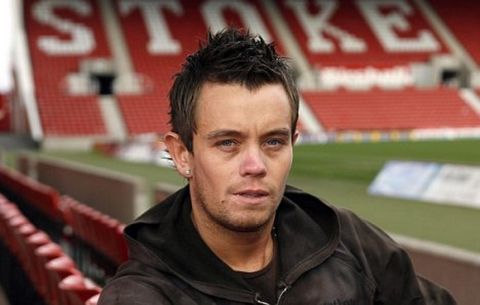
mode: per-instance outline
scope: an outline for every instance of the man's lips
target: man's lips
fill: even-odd
[[[245,197],[257,198],[262,197],[268,196],[269,194],[267,191],[263,190],[247,189],[249,190],[245,190],[239,191],[234,193],[234,195]]]
[[[246,189],[234,193],[234,195],[237,199],[237,202],[240,203],[250,205],[256,205],[264,203],[270,194],[268,191],[257,189]]]

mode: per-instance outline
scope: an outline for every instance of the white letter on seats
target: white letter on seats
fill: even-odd
[[[310,51],[314,53],[331,53],[335,51],[335,46],[331,41],[322,36],[323,31],[324,32],[338,39],[342,51],[351,53],[358,52],[365,52],[367,48],[366,43],[361,39],[333,25],[329,24],[329,20],[337,9],[338,7],[338,1],[318,0],[314,2],[321,8],[319,14],[313,15],[308,12],[307,0],[288,0],[284,3],[293,10],[304,31],[308,38],[308,43],[307,45]]]
[[[386,51],[395,52],[430,52],[439,50],[439,44],[430,31],[426,30],[420,30],[417,37],[413,38],[403,38],[396,35],[395,30],[400,31],[407,31],[412,28],[404,16],[412,15],[412,7],[406,2],[402,0],[377,0],[363,1],[357,0],[356,3],[365,17],[368,23],[378,38],[380,42]],[[386,15],[381,13],[381,7],[395,7],[397,10]]]
[[[236,11],[241,17],[246,26],[251,32],[261,35],[265,41],[269,42],[271,39],[269,32],[263,22],[256,8],[252,5],[243,1],[215,0],[211,0],[204,3],[201,8],[202,14],[205,21],[210,30],[215,33],[216,32],[223,29],[228,26],[223,16],[222,11],[227,8]]]
[[[48,54],[53,55],[81,55],[90,53],[95,47],[95,39],[91,30],[83,25],[79,24],[60,18],[54,14],[54,10],[59,8],[72,10],[80,16],[90,16],[93,10],[88,3],[79,0],[75,1],[67,0],[43,0],[35,3],[32,8],[32,14],[36,21],[42,24],[51,26],[60,33],[70,35],[71,39],[63,39],[53,36],[43,36],[39,37],[37,42],[39,49]]]
[[[181,47],[180,42],[172,38],[169,28],[163,14],[161,12],[162,9],[167,9],[178,16],[183,14],[183,9],[180,3],[176,0],[138,1],[140,0],[122,0],[119,4],[121,14],[126,15],[130,13],[135,7],[139,7],[145,20],[146,28],[150,39],[147,46],[148,51],[152,54],[177,54],[181,52]]]

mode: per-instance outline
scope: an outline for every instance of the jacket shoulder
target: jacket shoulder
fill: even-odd
[[[409,256],[405,249],[391,238],[387,233],[367,221],[362,219],[349,210],[339,208],[337,211],[342,230],[342,240],[352,252],[362,263],[367,272],[371,274],[377,284],[378,296],[381,299],[387,300],[398,297],[397,291],[403,291],[403,298],[408,296],[419,304],[432,305],[455,305],[456,302],[448,291],[432,282],[416,274],[413,265]]]
[[[134,276],[124,276],[120,277],[116,277],[103,288],[97,305],[130,305],[134,304],[138,305],[157,304],[163,304],[168,305],[173,304],[167,299],[162,291],[149,284],[142,277]]]
[[[196,304],[190,296],[183,291],[175,281],[169,275],[159,271],[136,260],[131,259],[120,266],[116,274],[107,284],[102,291],[99,300],[98,305],[143,305],[158,304],[167,305],[180,304],[191,305]]]
[[[363,219],[351,211],[343,208],[334,207],[340,223],[340,232],[342,241],[343,241],[355,248],[360,248],[357,250],[366,251],[371,251],[378,252],[382,255],[390,251],[396,251],[402,248],[384,231],[375,225],[364,219]]]

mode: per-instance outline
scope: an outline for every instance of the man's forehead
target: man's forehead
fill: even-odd
[[[245,110],[245,107],[265,108],[266,107],[289,107],[288,112],[291,112],[289,96],[281,84],[273,84],[265,85],[255,89],[251,89],[239,84],[227,84],[205,83],[202,88],[196,102],[196,110],[197,114],[203,111],[227,111],[238,111]],[[250,108],[249,111],[255,111]]]
[[[264,134],[274,130],[284,130],[291,134],[291,119],[292,113],[288,97],[282,85],[275,84],[261,87],[254,91],[238,84],[225,84],[207,83],[199,97],[195,116],[196,124],[196,135],[201,134],[203,138],[236,133],[243,134],[250,134],[253,132],[257,135]]]

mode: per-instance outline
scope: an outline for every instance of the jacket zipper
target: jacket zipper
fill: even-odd
[[[279,305],[281,300],[283,296],[287,291],[290,287],[291,286],[286,285],[285,284],[283,289],[278,296],[277,301],[275,305]],[[257,304],[266,305],[270,305],[270,304],[261,300],[260,299],[258,295],[256,295],[255,298],[255,300]]]

